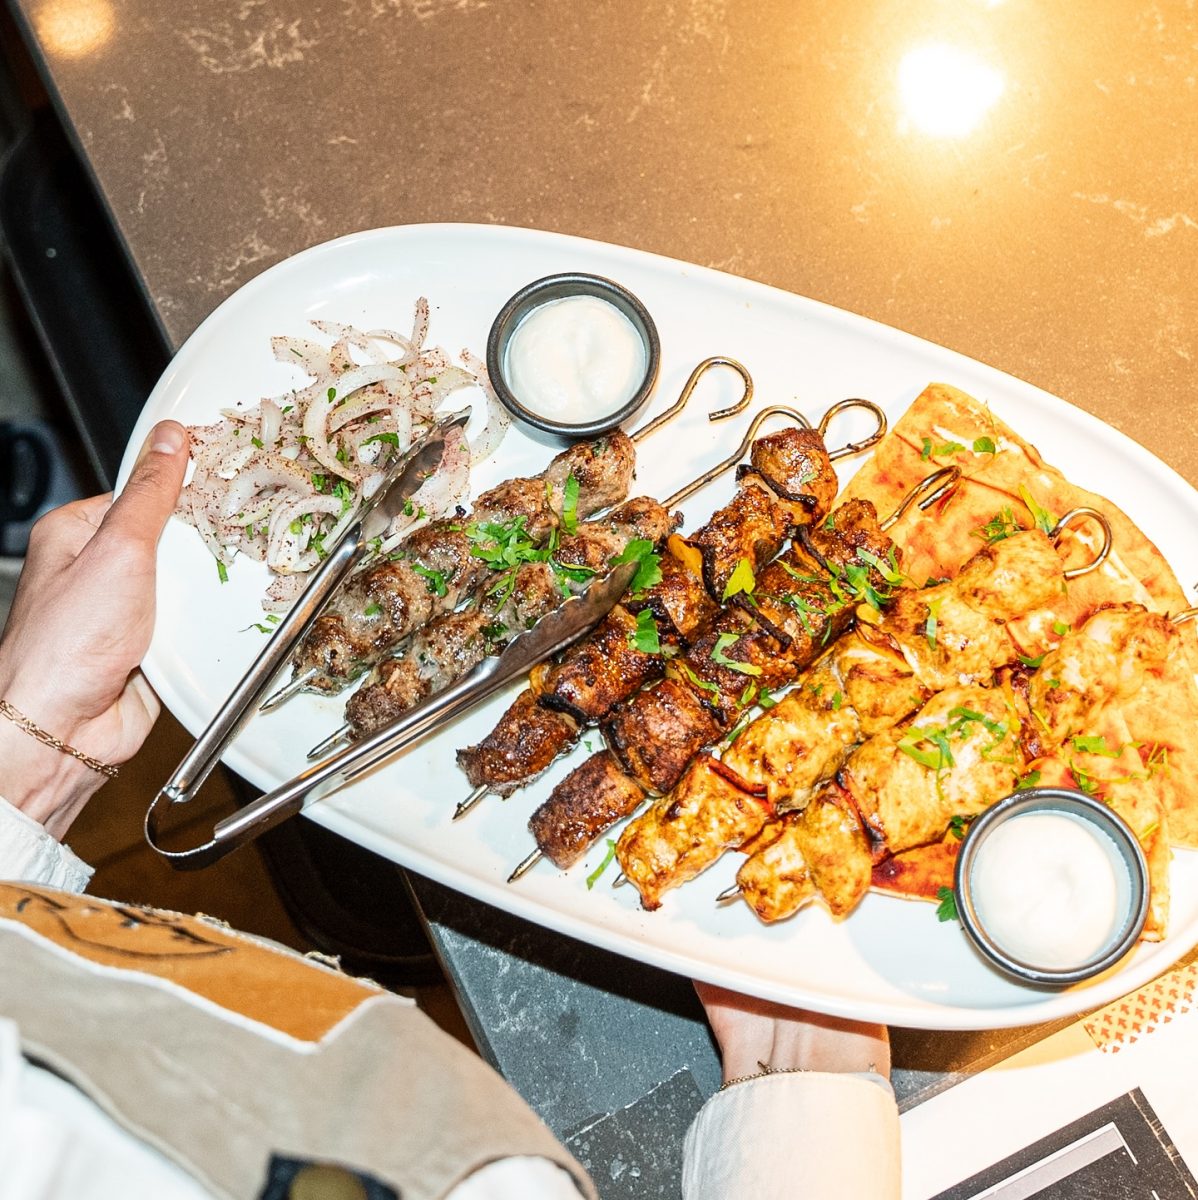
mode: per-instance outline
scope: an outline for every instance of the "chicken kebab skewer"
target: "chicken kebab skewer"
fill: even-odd
[[[794,545],[727,601],[685,653],[671,662],[661,685],[640,691],[615,709],[603,726],[608,748],[591,757],[557,785],[528,823],[538,846],[511,874],[517,880],[544,856],[563,869],[577,861],[598,836],[641,806],[647,794],[669,794],[702,748],[726,734],[753,708],[771,703],[770,691],[787,685],[851,623],[856,602],[879,597],[898,573],[894,547],[886,532],[914,502],[929,507],[951,489],[960,473],[951,468],[938,470],[922,482],[886,520],[880,523],[870,502],[852,500],[815,527],[802,527]],[[718,760],[703,758],[718,777]]]
[[[799,681],[801,685],[743,729],[719,761],[716,783],[710,763],[699,759],[677,785],[623,831],[615,853],[625,877],[636,886],[646,909],[658,908],[663,894],[707,869],[727,850],[738,848],[754,837],[780,812],[807,804],[820,784],[833,777],[854,744],[907,718],[934,694],[952,686],[990,681],[995,669],[1018,660],[1019,649],[1007,633],[1007,623],[1050,605],[1068,580],[1095,569],[1109,552],[1109,531],[1102,516],[1090,510],[1075,510],[1060,521],[1051,536],[1038,529],[1025,530],[980,549],[954,579],[926,588],[901,587],[890,597],[886,611],[859,609],[867,618]],[[1100,520],[1108,537],[1092,562],[1066,570],[1052,540],[1074,522],[1091,517]]]
[[[662,674],[666,656],[684,647],[714,614],[740,564],[757,571],[777,553],[794,527],[824,518],[838,487],[832,461],[873,446],[885,431],[885,415],[870,403],[853,399],[832,406],[813,430],[801,418],[794,427],[754,440],[764,420],[775,414],[798,416],[783,408],[766,409],[755,418],[737,449],[699,482],[707,482],[736,463],[749,451],[750,463],[740,469],[737,494],[694,534],[670,539],[675,552],[661,557],[657,579],[619,604],[588,638],[571,649],[560,662],[539,667],[531,681],[483,742],[458,752],[458,761],[476,790],[456,808],[455,820],[471,810],[491,790],[504,797],[533,780],[577,743],[585,726],[599,724],[619,702]],[[823,441],[832,420],[848,408],[865,406],[879,423],[873,435],[829,453]],[[693,569],[683,565],[682,557],[693,559]]]
[[[344,690],[432,618],[455,609],[490,573],[486,552],[497,550],[505,531],[517,528],[520,536],[538,546],[561,528],[565,512],[582,520],[627,498],[634,471],[637,445],[682,411],[705,371],[716,366],[731,366],[744,380],[744,392],[736,404],[708,414],[713,421],[741,412],[752,400],[753,383],[746,369],[732,359],[710,358],[697,365],[673,406],[629,436],[618,429],[601,438],[569,446],[535,477],[508,479],[478,496],[470,513],[438,519],[414,531],[396,551],[368,564],[340,589],[295,649],[292,660],[292,679],[263,703],[262,712],[275,708],[303,690],[334,694]]]
[[[484,582],[466,608],[434,619],[410,641],[401,656],[384,662],[351,698],[347,706],[347,724],[311,751],[308,757],[320,757],[339,740],[364,737],[403,714],[424,697],[447,686],[491,653],[497,652],[514,636],[607,566],[625,556],[640,558],[644,579],[653,577],[659,560],[655,550],[678,523],[669,510],[740,459],[739,451],[660,503],[644,497],[625,503],[603,520],[590,522],[561,538],[554,532],[544,550],[507,548],[501,561],[507,567]],[[826,485],[833,493],[837,484],[829,464],[811,465],[802,453],[800,472],[795,453],[781,455],[790,471],[779,478],[776,487],[792,486],[794,480],[825,465]],[[757,428],[770,416],[784,415],[806,427],[806,419],[792,410],[777,406],[757,415],[741,446],[748,444]],[[822,442],[815,431],[804,429],[807,440],[814,440],[823,456]]]
[[[1029,678],[1027,667],[1002,668],[997,686],[978,684],[948,688],[927,700],[911,720],[873,734],[850,754],[835,777],[801,810],[790,811],[758,837],[756,846],[737,872],[737,886],[720,897],[741,896],[764,922],[787,918],[809,901],[821,897],[834,916],[845,916],[864,898],[878,863],[898,853],[941,840],[954,820],[967,821],[1013,791],[1027,770],[1067,749],[1070,756],[1104,740],[1086,734],[1100,709],[1136,693],[1148,671],[1157,670],[1178,647],[1176,626],[1185,614],[1170,619],[1132,603],[1098,610],[1077,629],[1068,631]],[[1152,863],[1152,832],[1161,823],[1158,811],[1141,812],[1146,798],[1120,794],[1106,797],[1142,840]],[[1153,900],[1156,937],[1163,933],[1165,898]],[[1099,752],[1111,759],[1124,749],[1099,745]],[[1160,836],[1158,848],[1167,856],[1167,841]],[[1143,780],[1155,769],[1149,761]],[[1139,752],[1151,759],[1151,746]]]

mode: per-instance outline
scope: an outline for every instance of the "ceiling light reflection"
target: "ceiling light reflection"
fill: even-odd
[[[1002,74],[968,52],[945,44],[931,44],[912,50],[901,60],[898,71],[899,93],[905,118],[922,132],[935,137],[964,137],[973,131],[1002,94],[1005,86]]]
[[[112,36],[114,25],[114,14],[109,0],[45,0],[32,9],[31,16],[36,33],[46,53],[69,58],[81,58],[103,47]]]

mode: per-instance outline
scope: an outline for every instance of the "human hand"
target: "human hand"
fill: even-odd
[[[68,504],[46,515],[35,525],[11,613],[0,642],[0,697],[53,737],[107,764],[123,764],[139,749],[159,713],[159,701],[137,668],[148,647],[154,624],[156,546],[181,490],[188,457],[186,431],[176,422],[163,422],[153,428],[120,498],[101,496]],[[8,720],[0,719],[0,794],[59,838],[105,778],[68,754],[42,744]]]
[[[872,1071],[889,1078],[890,1052],[887,1027],[831,1017],[741,995],[732,991],[696,981],[694,986],[707,1015],[721,1053],[724,1082],[761,1074],[766,1067],[771,1071],[802,1070],[849,1073]]]

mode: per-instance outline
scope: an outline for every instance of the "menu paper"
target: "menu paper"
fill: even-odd
[[[1107,1200],[1177,1200],[1198,1198],[1198,1108],[1193,1104],[1194,1079],[1198,1069],[1198,963],[1190,962],[1172,970],[1144,988],[1088,1016],[903,1114],[903,1200],[1088,1200],[1100,1196]]]

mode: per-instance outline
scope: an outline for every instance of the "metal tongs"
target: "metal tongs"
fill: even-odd
[[[163,848],[158,840],[168,810],[192,800],[230,743],[238,736],[289,656],[346,577],[365,556],[370,542],[381,535],[437,463],[447,431],[468,421],[469,409],[444,417],[409,449],[340,540],[335,543],[292,609],[284,617],[263,650],[151,804],[144,820],[148,844],[179,869],[197,869],[211,864],[378,765],[382,760],[428,735],[447,720],[473,706],[585,634],[612,608],[634,577],[636,562],[622,564],[512,640],[499,656],[489,658],[455,684],[428,699],[391,724],[312,767],[215,825],[211,840],[191,849],[174,851]]]

